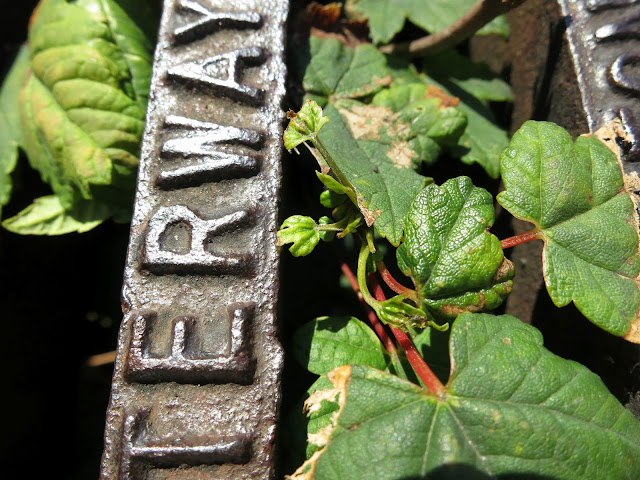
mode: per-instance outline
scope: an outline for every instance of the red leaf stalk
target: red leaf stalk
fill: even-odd
[[[376,262],[376,266],[382,277],[384,281],[391,290],[398,294],[403,295],[416,303],[418,302],[416,291],[404,286],[397,281],[395,279],[391,274],[384,263],[380,261],[381,262]]]
[[[391,331],[400,345],[404,350],[407,357],[415,372],[429,390],[436,395],[440,397],[444,397],[446,393],[446,388],[433,372],[422,357],[409,337],[401,330],[392,326]],[[381,302],[387,300],[382,289],[374,275],[370,275],[369,279],[376,299]]]
[[[504,249],[516,246],[533,240],[541,238],[541,233],[537,230],[533,230],[526,232],[501,240],[501,247]]]

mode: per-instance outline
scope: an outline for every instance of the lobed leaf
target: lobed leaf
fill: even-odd
[[[347,0],[347,9],[355,16],[368,19],[372,39],[376,43],[387,43],[404,27],[406,20],[410,21],[421,28],[432,33],[445,28],[457,20],[461,15],[472,7],[476,0],[433,0],[426,2],[419,0]],[[478,33],[483,34],[497,33],[506,36],[510,33],[508,23],[504,17],[498,17],[481,29]]]
[[[310,141],[316,136],[321,128],[329,119],[323,115],[322,109],[315,101],[307,100],[298,113],[289,111],[287,115],[289,119],[289,124],[283,135],[285,148],[289,150],[294,149],[303,142]]]
[[[393,79],[392,87],[405,86],[417,83],[424,83],[434,88],[440,89],[446,96],[458,98],[457,108],[468,118],[466,127],[456,146],[447,147],[447,153],[468,164],[478,163],[493,178],[499,178],[499,156],[509,143],[508,133],[496,124],[494,116],[486,104],[486,100],[497,101],[508,101],[511,97],[510,87],[501,80],[488,72],[483,65],[471,63],[468,59],[450,50],[440,55],[425,58],[424,68],[427,74],[417,72],[413,66],[396,60],[391,70]]]
[[[282,246],[292,242],[292,246],[288,250],[296,257],[309,255],[315,248],[320,240],[329,240],[330,232],[323,232],[318,229],[318,225],[326,225],[332,222],[328,217],[320,217],[318,224],[310,217],[299,215],[293,215],[285,220],[277,233],[278,242],[278,246]]]
[[[459,109],[467,115],[467,126],[456,147],[451,149],[450,153],[465,163],[470,164],[477,163],[493,178],[498,178],[500,174],[500,164],[499,157],[503,150],[508,146],[509,140],[507,132],[495,123],[495,119],[490,109],[479,99],[459,86],[445,78],[436,80],[428,76],[425,80],[427,84],[437,86],[447,93],[460,99]]]
[[[477,311],[496,308],[511,290],[511,279],[514,273],[513,265],[505,259],[498,239],[487,230],[493,225],[495,215],[492,196],[485,190],[474,186],[468,177],[458,177],[447,181],[442,186],[428,185],[416,197],[407,213],[404,241],[396,251],[399,269],[412,278],[422,306],[438,317],[453,318],[466,310]]]
[[[579,310],[593,323],[609,332],[635,342],[640,342],[636,328],[639,324],[640,290],[637,277],[640,273],[639,244],[634,205],[625,188],[619,159],[597,136],[581,136],[574,142],[565,130],[554,124],[543,122],[527,122],[514,136],[501,158],[501,171],[506,190],[498,195],[498,201],[515,216],[534,224],[545,244],[543,255],[543,269],[548,292],[556,306],[563,306],[573,301]]]
[[[329,102],[334,102],[342,98],[361,98],[375,93],[391,82],[391,76],[386,64],[385,56],[370,44],[363,44],[352,50],[334,38],[322,39],[311,35],[310,42],[311,58],[304,75],[303,86],[308,96],[323,107]]]
[[[408,148],[401,157],[398,153],[389,154],[401,159],[408,156],[416,169],[423,162],[429,165],[435,163],[445,147],[456,145],[467,125],[466,115],[457,106],[460,100],[450,96],[438,88],[420,83],[388,88],[376,94],[372,100],[373,106],[390,108],[394,115],[379,115],[380,121],[386,123],[385,127],[379,129],[382,142],[399,149],[400,142],[406,142]]]
[[[543,347],[539,331],[514,317],[464,313],[453,324],[449,346],[452,367],[446,395],[438,397],[402,379],[367,366],[345,366],[328,373],[333,389],[316,393],[315,399],[332,399],[340,406],[324,431],[322,447],[293,475],[293,479],[399,480],[409,478],[429,478],[450,468],[487,477],[518,474],[539,475],[566,480],[589,478],[635,479],[640,459],[640,423],[609,393],[599,377],[581,365],[554,355]],[[307,404],[311,409],[316,405],[310,397]]]

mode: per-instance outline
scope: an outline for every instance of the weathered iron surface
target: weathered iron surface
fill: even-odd
[[[640,158],[640,59],[640,2],[636,0],[559,0],[567,25],[566,33],[574,63],[585,113],[590,130],[596,130],[616,117],[620,118],[631,141],[625,145],[624,167],[626,172],[637,171]]]
[[[110,404],[107,417],[101,479],[268,479],[274,476],[274,436],[280,397],[279,384],[283,355],[276,337],[276,313],[278,257],[275,244],[283,114],[279,106],[284,92],[284,27],[288,6],[285,0],[166,0],[158,40],[123,291],[124,320],[121,326]]]

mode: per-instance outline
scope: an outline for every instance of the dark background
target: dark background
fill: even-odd
[[[0,229],[0,297],[1,321],[0,349],[3,386],[0,404],[0,470],[3,478],[42,478],[97,479],[102,448],[104,421],[110,389],[112,366],[90,367],[85,364],[89,356],[115,349],[118,325],[121,319],[120,292],[128,239],[128,225],[118,225],[108,222],[88,233],[51,237],[22,236]],[[36,0],[17,2],[3,2],[0,17],[0,78],[4,77],[17,49],[26,38],[28,20]],[[21,157],[14,175],[14,190],[11,203],[3,208],[2,217],[6,218],[30,204],[33,198],[51,193],[49,188],[41,182],[38,174],[29,168],[26,158]]]
[[[105,415],[113,366],[89,367],[86,362],[91,355],[114,350],[121,316],[120,295],[129,227],[108,222],[90,232],[56,237],[18,236],[0,228],[0,303],[2,310],[0,352],[6,386],[2,391],[0,406],[1,423],[0,466],[3,477],[85,479],[98,477]],[[523,263],[517,264],[523,295],[511,297],[527,307],[530,322],[543,331],[546,346],[556,354],[582,362],[601,376],[607,385],[637,416],[640,412],[639,348],[602,332],[588,322],[571,306],[559,310],[552,306],[539,276],[527,273]],[[554,116],[550,105],[564,105],[560,113],[577,112],[577,108],[566,108],[567,99],[546,98],[541,92],[558,92],[552,72],[567,71],[562,51],[548,47],[561,48],[562,29],[549,29],[555,20],[551,11],[548,18],[538,14],[556,2],[530,0],[519,13],[511,16],[513,32],[519,32],[518,42],[466,46],[476,58],[491,61],[506,59],[505,64],[494,66],[512,81],[517,97],[513,111],[502,111],[503,126],[515,129],[526,118],[546,119]],[[350,291],[338,288],[340,274],[334,251],[322,243],[314,255],[297,260],[284,253],[281,268],[282,293],[280,301],[283,342],[289,360],[292,344],[291,333],[304,322],[318,315],[337,314],[361,315],[361,310]],[[320,186],[312,172],[314,163],[286,155],[283,159],[284,174],[282,218],[295,213],[311,214],[307,209],[316,204]],[[14,55],[26,37],[28,18],[37,1],[31,0],[5,6],[0,15],[0,78],[4,77]],[[287,414],[296,408],[300,395],[313,378],[290,360],[283,376],[284,399],[282,413],[281,450],[288,458],[299,438],[287,438]],[[51,193],[22,157],[13,176],[14,192],[10,204],[3,208],[2,219],[14,214],[31,203],[33,198]],[[481,170],[458,165],[440,173],[438,183],[451,176],[466,174],[482,180]],[[501,239],[515,233],[510,218],[499,218],[494,231]],[[284,108],[296,108],[297,99],[289,97]],[[522,256],[515,249],[506,254],[515,261]],[[515,307],[507,310],[524,319],[526,314]],[[486,188],[497,189],[498,185],[485,178]],[[553,118],[566,126],[576,120]],[[315,280],[311,289],[305,279]],[[327,212],[312,212],[315,218]],[[285,465],[285,474],[294,465]]]

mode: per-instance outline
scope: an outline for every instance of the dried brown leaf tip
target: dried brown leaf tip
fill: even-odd
[[[459,98],[449,95],[441,89],[435,86],[429,85],[425,93],[425,98],[436,98],[441,100],[439,108],[441,109],[458,106],[460,102]]]
[[[636,318],[631,324],[629,329],[623,338],[628,341],[632,343],[640,344],[640,318]]]
[[[304,15],[306,23],[309,25],[311,35],[322,38],[335,38],[350,48],[354,48],[363,43],[369,43],[368,36],[369,31],[367,21],[353,20],[348,20],[342,17],[342,5],[339,3],[332,3],[325,5],[321,5],[316,2],[312,2],[307,8]]]
[[[311,26],[327,30],[340,20],[341,13],[341,3],[331,3],[326,5],[322,5],[316,2],[312,2],[306,9],[306,14]]]
[[[310,414],[320,409],[322,401],[333,401],[338,403],[339,409],[332,414],[331,423],[316,433],[309,435],[308,441],[313,444],[324,448],[317,451],[308,459],[290,476],[284,477],[288,480],[309,480],[313,479],[317,462],[320,457],[325,451],[328,445],[331,441],[331,436],[334,430],[337,425],[338,419],[344,408],[346,402],[347,390],[351,376],[352,368],[349,364],[335,369],[329,372],[327,376],[334,388],[316,391],[305,401],[304,408],[306,413]]]

